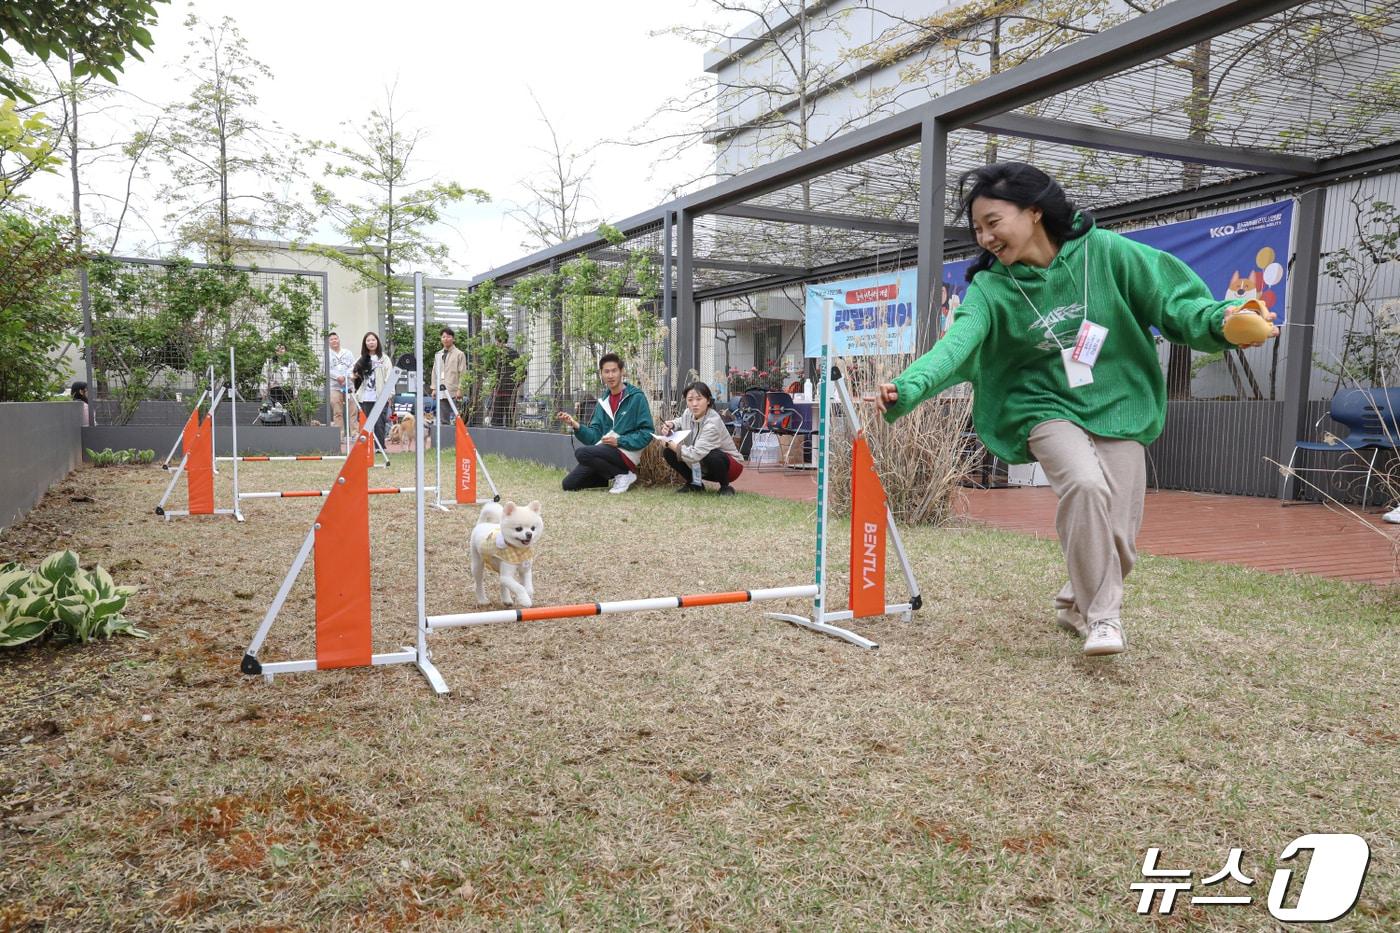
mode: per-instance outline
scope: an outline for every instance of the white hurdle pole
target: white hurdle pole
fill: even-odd
[[[233,487],[233,507],[235,520],[241,523],[245,521],[240,505],[240,495],[238,459],[238,443],[236,405],[237,394],[235,352],[232,343],[229,348],[230,408],[231,442],[232,453],[234,457],[232,477]]]
[[[518,609],[490,610],[458,614],[426,616],[428,631],[448,628],[522,621],[534,621],[595,616],[624,613],[702,607],[726,604],[816,597],[820,588],[816,585],[791,586],[724,593],[701,594]]]
[[[445,695],[450,691],[444,678],[432,662],[427,639],[425,533],[424,453],[421,437],[416,437],[414,445],[415,471],[416,584],[416,665],[438,695]],[[423,274],[417,271],[414,276],[414,349],[417,373],[415,384],[415,432],[422,423],[424,382],[422,345],[423,341],[424,294]]]

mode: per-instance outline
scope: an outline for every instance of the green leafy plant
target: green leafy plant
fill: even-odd
[[[122,611],[136,587],[117,585],[107,571],[99,566],[88,572],[81,569],[77,554],[69,549],[49,555],[33,573],[14,561],[0,567],[0,647],[11,647],[31,641],[51,630],[59,638],[85,643],[99,637],[107,638],[120,634],[146,638],[147,634],[123,616]]]
[[[84,448],[88,458],[95,466],[102,467],[132,464],[149,464],[155,460],[155,451],[151,449],[141,450],[132,449],[114,450],[107,448],[101,451],[95,451],[90,448]]]

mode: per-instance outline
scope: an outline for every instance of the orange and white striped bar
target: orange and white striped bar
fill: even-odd
[[[459,614],[426,616],[428,631],[448,628],[522,621],[534,621],[708,606],[725,604],[814,597],[818,591],[816,584],[754,590],[690,595],[503,610],[490,610]]]
[[[221,461],[262,462],[344,460],[346,455],[285,455],[269,456],[247,455],[245,456],[219,456],[214,459]]]
[[[330,490],[293,490],[289,491],[243,492],[238,493],[238,499],[306,498],[326,497],[330,494]],[[368,489],[368,495],[412,494],[416,493],[416,487],[372,487]],[[425,491],[434,491],[436,487],[425,487]]]

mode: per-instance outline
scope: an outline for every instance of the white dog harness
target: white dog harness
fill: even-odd
[[[507,542],[499,525],[488,526],[491,530],[490,537],[483,540],[480,547],[483,564],[498,573],[500,564],[518,565],[533,559],[534,544],[524,547],[515,546]]]

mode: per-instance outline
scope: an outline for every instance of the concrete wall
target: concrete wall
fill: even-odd
[[[577,464],[573,454],[573,438],[567,434],[521,431],[474,426],[470,429],[472,440],[480,452],[527,460],[568,470]]]
[[[281,454],[335,454],[341,452],[340,429],[332,426],[314,427],[286,426],[239,426],[239,453],[246,455]],[[181,426],[134,426],[112,427],[81,428],[81,445],[84,450],[155,449],[158,462],[163,460],[180,434]],[[217,455],[226,456],[232,453],[231,433],[226,424],[215,424],[215,443]]]
[[[73,402],[17,402],[0,404],[0,436],[5,439],[0,445],[0,529],[8,527],[36,505],[51,485],[61,480],[80,463],[81,405]]]

